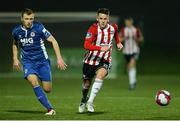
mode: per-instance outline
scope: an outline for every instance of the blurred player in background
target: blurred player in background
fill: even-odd
[[[119,39],[118,32],[118,28],[116,24],[109,24],[109,15],[110,13],[108,9],[104,8],[100,8],[97,12],[97,19],[96,17],[97,22],[91,25],[88,30],[85,38],[84,47],[87,51],[83,61],[84,62],[83,69],[83,74],[82,95],[82,99],[79,106],[79,111],[80,113],[84,112],[86,107],[87,107],[88,112],[94,112],[93,102],[97,94],[101,88],[103,83],[103,81],[108,74],[109,69],[110,71],[112,58],[111,59],[112,47],[112,42],[113,38],[115,38],[116,44],[119,51],[123,46],[120,41]],[[90,86],[92,81],[95,76],[95,80],[92,86],[92,87],[89,99],[87,97]]]
[[[17,70],[21,70],[21,64],[18,58],[18,48],[20,45],[21,55],[21,59],[23,67],[24,77],[24,78],[28,80],[28,81],[32,87],[35,93],[35,94],[42,105],[46,108],[48,112],[44,114],[47,115],[55,115],[56,113],[51,104],[48,100],[46,95],[45,92],[47,93],[51,92],[52,87],[52,83],[51,70],[50,64],[44,43],[44,39],[51,43],[55,52],[57,59],[57,64],[60,69],[64,70],[66,69],[66,65],[60,53],[59,45],[55,39],[48,30],[46,30],[44,26],[40,23],[34,21],[34,12],[30,9],[24,9],[21,16],[21,20],[22,24],[18,25],[14,28],[12,32],[13,42],[12,48],[13,52],[13,67]],[[42,83],[43,91],[39,83],[39,79]]]
[[[124,56],[127,62],[127,67],[128,71],[129,81],[130,89],[135,89],[137,81],[136,76],[136,62],[138,58],[140,51],[139,45],[143,40],[143,36],[139,28],[135,27],[133,24],[133,19],[130,17],[126,17],[124,21],[125,25],[125,27],[122,27],[120,31],[120,39],[124,46],[123,51]]]

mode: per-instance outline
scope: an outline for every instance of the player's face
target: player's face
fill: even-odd
[[[125,24],[127,27],[131,27],[133,25],[133,21],[128,19],[126,21],[125,19]]]
[[[101,28],[105,28],[107,25],[109,21],[109,15],[103,14],[104,13],[99,13],[97,17],[97,22],[98,20],[99,25]]]
[[[22,18],[21,18],[23,26],[26,28],[30,28],[31,27],[34,20],[34,14],[29,14],[31,15],[24,14]]]

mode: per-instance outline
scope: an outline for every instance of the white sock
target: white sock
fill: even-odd
[[[129,75],[129,84],[131,85],[136,83],[136,68],[134,67],[132,68],[130,68],[128,73]]]
[[[103,80],[96,78],[93,84],[90,95],[88,102],[89,102],[93,103],[94,99],[101,88],[103,83]]]

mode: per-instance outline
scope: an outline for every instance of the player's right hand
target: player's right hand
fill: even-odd
[[[67,65],[62,58],[60,58],[57,60],[58,68],[60,68],[62,70],[66,70]]]
[[[18,60],[13,60],[13,69],[18,70],[16,71],[21,71],[21,64],[19,60],[17,59]]]
[[[109,46],[102,46],[101,49],[101,51],[105,52],[109,50]]]

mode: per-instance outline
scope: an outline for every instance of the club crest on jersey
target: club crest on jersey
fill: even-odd
[[[32,37],[36,36],[35,35],[35,32],[31,32],[30,35]]]
[[[87,40],[89,38],[91,38],[92,34],[93,33],[87,32],[86,36]]]

